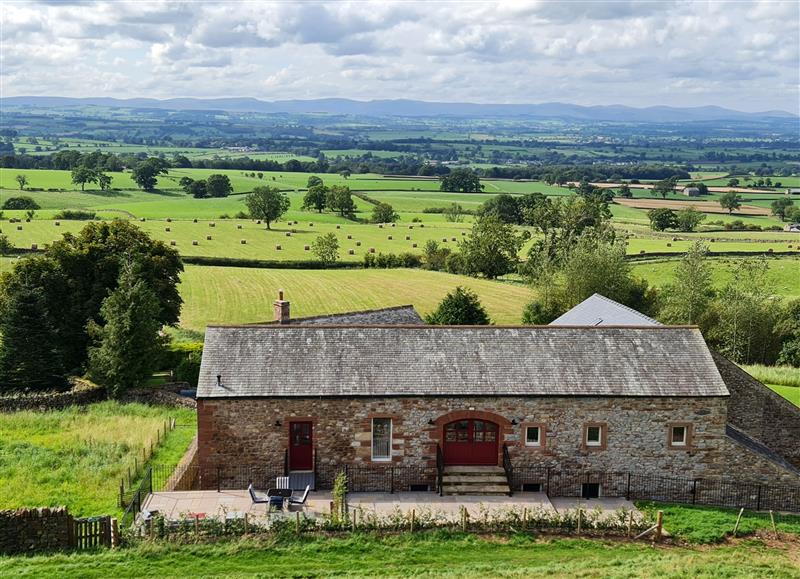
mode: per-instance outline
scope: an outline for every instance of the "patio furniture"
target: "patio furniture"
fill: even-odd
[[[303,494],[301,498],[297,498],[290,496],[288,503],[288,510],[291,512],[299,511],[303,511],[305,504],[309,494],[310,489],[310,485],[307,485]]]
[[[266,495],[269,497],[269,508],[270,512],[274,508],[277,510],[283,510],[285,501],[291,497],[292,493],[291,489],[285,488],[269,488]]]
[[[271,504],[271,500],[269,494],[265,495],[256,491],[251,483],[248,487],[248,491],[251,497],[252,504]]]

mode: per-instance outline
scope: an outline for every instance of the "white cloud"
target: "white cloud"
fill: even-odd
[[[5,2],[0,5],[2,24],[0,84],[4,95],[133,96],[251,96],[270,99],[331,97],[372,98],[412,98],[443,101],[514,102],[568,101],[582,104],[679,105],[716,104],[746,110],[781,108],[798,112],[800,76],[800,6],[795,1],[733,2],[544,1],[470,2],[375,1],[287,2],[183,2],[161,1],[42,2]]]

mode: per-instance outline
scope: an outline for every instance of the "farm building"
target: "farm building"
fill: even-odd
[[[498,474],[511,465],[530,489],[542,484],[542,469],[635,472],[701,478],[734,474],[752,481],[800,483],[800,454],[792,445],[800,418],[756,388],[747,373],[710,351],[697,328],[664,326],[620,305],[621,324],[616,324],[615,302],[594,295],[591,302],[561,324],[542,327],[464,327],[425,326],[410,318],[408,308],[397,308],[395,322],[386,310],[359,313],[357,319],[345,317],[244,326],[210,326],[207,330],[198,389],[198,459],[201,469],[229,472],[242,465],[290,475],[293,486],[318,483],[341,465],[369,467],[369,476],[380,477],[387,467],[403,467],[391,485],[407,489],[428,486],[432,469],[457,469],[459,480],[443,492],[507,492],[509,484]],[[289,306],[275,302],[279,319]],[[573,325],[585,313],[585,323]]]
[[[684,187],[682,190],[682,194],[686,196],[693,197],[700,196],[701,193],[699,188],[695,187]]]

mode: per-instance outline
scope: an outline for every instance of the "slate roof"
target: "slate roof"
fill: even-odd
[[[467,396],[558,395],[646,396],[725,396],[729,394],[698,329],[689,327],[625,327],[359,326],[264,325],[260,326],[208,326],[197,392],[198,398],[244,397],[462,395]]]
[[[662,326],[659,322],[635,310],[599,294],[595,293],[550,323],[549,326],[606,326],[610,325],[627,326],[631,325],[638,326]]]
[[[295,324],[310,325],[419,325],[425,323],[411,304],[399,306],[377,309],[300,318],[290,318],[289,325]],[[276,320],[253,325],[272,324],[278,324]]]

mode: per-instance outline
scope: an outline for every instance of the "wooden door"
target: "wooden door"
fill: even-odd
[[[313,469],[313,428],[311,422],[290,422],[289,429],[289,467],[290,471],[307,471]]]
[[[474,419],[465,419],[448,423],[444,428],[444,441],[443,452],[446,465],[498,465],[498,425],[492,422]]]

